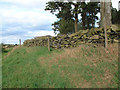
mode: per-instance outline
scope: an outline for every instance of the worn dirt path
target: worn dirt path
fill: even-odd
[[[4,55],[4,59],[7,57],[18,48],[19,48],[19,46],[16,46],[9,52],[8,53],[5,57]]]

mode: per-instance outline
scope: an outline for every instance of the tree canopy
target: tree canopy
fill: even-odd
[[[98,19],[97,14],[100,10],[99,3],[97,2],[87,2],[89,3],[83,2],[48,2],[47,4],[46,2],[46,6],[45,10],[49,10],[51,12],[49,13],[55,14],[55,15],[58,19],[58,21],[54,22],[52,25],[54,26],[53,29],[55,33],[58,31],[62,34],[73,33],[78,31],[78,30],[81,26],[82,24],[82,28],[83,30],[88,28],[89,29],[93,28],[94,27],[95,27],[96,20]],[[81,18],[79,21],[78,17],[82,17]]]
[[[120,9],[118,12],[117,9],[112,7],[111,11],[112,15],[112,24],[120,24]]]

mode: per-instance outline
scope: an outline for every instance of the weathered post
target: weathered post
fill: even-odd
[[[106,3],[105,0],[102,0],[101,5],[101,27],[104,27],[105,43],[105,48],[107,49],[108,42],[107,37],[107,27],[111,27],[111,0],[108,0]]]
[[[107,50],[108,42],[107,35],[107,31],[106,20],[104,16],[104,30],[105,42],[105,47]]]
[[[19,44],[21,48],[21,39],[19,39]]]
[[[50,51],[50,41],[48,36],[48,51]]]

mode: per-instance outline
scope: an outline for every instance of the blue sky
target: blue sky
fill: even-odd
[[[0,43],[3,42],[3,43],[16,44],[17,42],[17,45],[20,38],[22,41],[22,42],[27,39],[30,39],[34,37],[39,36],[50,35],[55,36],[54,32],[53,32],[51,24],[58,19],[48,11],[45,11],[44,9],[46,5],[46,2],[48,2],[48,0],[0,0],[0,35],[3,35],[1,36],[0,37]],[[113,2],[113,6],[116,8],[118,8],[118,0],[112,0]]]

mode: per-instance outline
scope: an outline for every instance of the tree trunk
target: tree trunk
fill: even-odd
[[[86,17],[86,12],[85,8],[86,10],[85,6],[83,9],[82,7],[82,14],[81,12],[82,20],[82,26],[83,30],[85,30],[85,26],[86,22],[85,24],[86,20],[85,21]],[[85,0],[82,0],[82,3],[80,4],[86,5],[85,2]]]
[[[92,17],[92,28],[94,28],[94,20],[93,22],[94,18],[95,17]],[[93,12],[92,15],[93,16]]]
[[[85,21],[86,13],[84,11],[82,17],[82,22],[83,30],[85,30]]]
[[[75,32],[79,31],[78,30],[77,21],[78,23],[78,18],[76,16],[75,21]],[[76,13],[76,15],[77,15],[77,14]]]
[[[90,29],[89,20],[89,18],[87,16],[87,29]],[[89,15],[88,16],[90,16],[90,12]]]
[[[103,19],[104,15],[104,11],[105,7],[104,6],[104,2],[101,2],[100,9],[100,16],[101,18],[100,23],[100,27],[104,27],[103,24],[104,26],[103,22],[104,23]]]
[[[78,24],[77,26],[78,18],[78,5],[76,3],[75,8],[75,34],[78,30]]]

